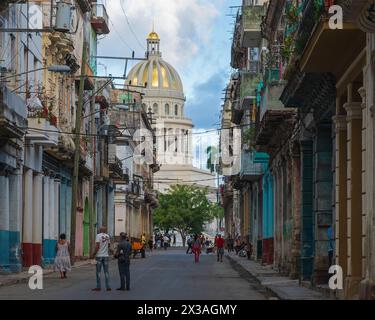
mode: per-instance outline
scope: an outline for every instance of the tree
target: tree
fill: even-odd
[[[153,218],[155,227],[165,230],[172,229],[178,231],[182,237],[183,245],[184,247],[185,245],[187,235],[193,233],[202,233],[205,224],[213,220],[216,208],[207,198],[208,188],[200,188],[195,185],[176,185],[171,187],[168,193],[162,194],[159,195],[159,206],[156,210]]]

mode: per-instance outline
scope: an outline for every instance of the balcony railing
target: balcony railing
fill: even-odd
[[[5,87],[0,88],[0,135],[4,137],[8,137],[19,138],[23,136],[25,130],[26,124],[27,113],[26,112],[25,101],[21,97],[4,86]]]
[[[265,77],[266,83],[271,83],[278,82],[280,79],[280,69],[276,68],[267,68],[265,72]]]
[[[240,179],[247,181],[253,181],[259,179],[264,173],[266,169],[268,161],[268,157],[261,153],[251,152],[247,152],[243,151],[241,155],[241,162]]]
[[[303,3],[302,11],[303,9],[302,17],[300,21],[298,29],[296,38],[295,51],[296,55],[298,56],[302,54],[317,24],[320,20],[321,16],[326,13],[324,3],[324,1],[307,0]],[[296,10],[300,10],[299,8]]]
[[[52,125],[48,119],[44,118],[34,118],[28,118],[28,123],[29,129],[26,135],[26,139],[37,145],[50,146],[57,146],[59,142],[59,132],[56,126]]]
[[[261,77],[260,73],[247,72],[243,72],[241,75],[240,92],[240,106],[242,110],[247,110],[253,105],[256,103],[256,92],[259,82],[260,80],[261,82]]]
[[[108,34],[109,32],[109,21],[108,14],[107,14],[105,6],[102,4],[93,4],[92,7],[92,12],[91,23],[93,28],[96,32],[98,34]]]
[[[261,121],[264,115],[268,110],[286,111],[289,109],[286,109],[280,100],[280,96],[281,96],[285,86],[285,84],[280,82],[269,82],[265,87],[261,98],[260,111],[260,118],[259,120]]]

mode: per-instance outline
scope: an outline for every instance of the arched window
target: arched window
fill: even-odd
[[[165,104],[165,114],[168,115],[169,115],[170,111],[169,106],[169,104]]]
[[[158,113],[158,105],[159,104],[155,103],[153,105],[153,112],[156,116]]]
[[[174,110],[175,117],[176,116],[178,116],[178,106],[176,103]]]

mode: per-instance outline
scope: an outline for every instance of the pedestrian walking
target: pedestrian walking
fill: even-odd
[[[130,243],[126,234],[122,232],[121,234],[120,232],[120,242],[117,247],[116,253],[115,254],[115,258],[118,259],[118,266],[120,278],[120,287],[116,290],[120,290],[124,291],[126,289],[128,292],[130,289],[130,256],[132,252],[132,248]]]
[[[189,235],[187,240],[187,244],[188,248],[187,249],[186,254],[192,253],[192,248],[193,240],[191,236]]]
[[[173,234],[173,246],[176,246],[176,236],[177,235]]]
[[[223,259],[224,249],[224,240],[221,236],[219,233],[215,239],[215,245],[217,249],[217,261],[223,262],[222,259]]]
[[[153,241],[151,237],[148,241],[148,244],[150,252],[152,252],[153,248]]]
[[[96,237],[96,244],[95,251],[93,255],[96,260],[96,288],[92,289],[94,291],[101,291],[101,272],[102,266],[104,271],[106,290],[111,291],[109,280],[109,254],[111,242],[110,241],[110,236],[106,232],[106,227],[101,227],[100,232]]]
[[[192,247],[192,251],[194,254],[195,259],[195,263],[198,263],[201,251],[201,239],[197,236],[199,235],[195,235],[194,240]]]
[[[167,235],[165,233],[163,240],[164,246],[164,248],[166,251],[169,244],[169,239]]]
[[[56,256],[54,262],[54,272],[59,271],[60,273],[61,279],[67,278],[66,273],[71,270],[71,265],[69,251],[69,244],[66,240],[66,236],[65,234],[61,234],[59,238],[59,240],[56,245]]]

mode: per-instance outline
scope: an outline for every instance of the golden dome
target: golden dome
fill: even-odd
[[[181,80],[177,72],[173,67],[158,56],[151,56],[148,60],[142,61],[135,65],[130,71],[127,78],[131,81],[131,84],[143,86],[147,84],[147,89],[159,89],[175,90],[183,92],[183,88]]]
[[[147,39],[150,40],[160,40],[159,36],[156,32],[152,31],[151,34],[150,32]]]

